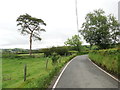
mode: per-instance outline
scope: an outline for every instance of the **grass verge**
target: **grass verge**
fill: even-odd
[[[89,58],[95,63],[99,66],[101,67],[108,72],[112,74],[118,78],[118,77],[120,74],[120,49],[111,49],[107,50],[101,50],[91,51],[89,54]]]
[[[72,55],[70,56],[65,56],[60,58],[60,62],[54,65],[52,65],[52,61],[51,58],[39,57],[28,57],[22,58],[24,57],[20,58],[3,58],[2,69],[2,77],[3,75],[2,82],[3,82],[2,85],[3,88],[46,88],[48,87],[50,83],[53,78],[66,63],[74,57],[77,55]],[[27,79],[24,83],[23,77],[24,79],[23,74],[24,64],[27,64]],[[48,67],[46,70],[46,63],[45,65],[47,58],[48,60]]]

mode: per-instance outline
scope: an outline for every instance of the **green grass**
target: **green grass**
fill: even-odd
[[[111,49],[107,50],[98,50],[100,51],[96,50],[98,51],[93,51],[89,53],[89,58],[102,67],[106,68],[107,70],[115,74],[119,74],[120,76],[120,68],[119,70],[120,64],[120,60],[119,55],[120,57],[120,53],[119,49],[114,49],[110,50]]]
[[[44,56],[44,53],[34,53],[31,55],[40,56]],[[18,54],[18,56],[29,56],[29,54]]]
[[[33,57],[19,58],[3,58],[2,63],[2,77],[3,75],[2,80],[3,80],[2,87],[5,88],[43,88],[48,87],[49,84],[53,77],[67,61],[73,57],[73,55],[71,56],[61,57],[61,63],[59,63],[56,65],[52,65],[52,61],[51,58],[40,57],[36,57],[32,58]],[[24,64],[27,64],[27,79],[24,83],[23,77],[24,79],[23,74]],[[47,70],[45,67],[46,63],[46,61],[48,59],[49,63],[48,61],[48,66]]]

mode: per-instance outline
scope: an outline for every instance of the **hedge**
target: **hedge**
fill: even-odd
[[[89,54],[89,58],[94,62],[109,72],[116,75],[120,75],[120,49],[119,48],[117,49],[113,49],[99,50],[90,51]]]

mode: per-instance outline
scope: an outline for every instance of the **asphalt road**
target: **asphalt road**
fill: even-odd
[[[89,56],[86,55],[83,55],[75,57],[73,61],[69,64],[63,73],[56,86],[56,88],[118,88],[118,82],[100,70],[94,65],[93,65],[91,61],[89,61],[87,57]]]

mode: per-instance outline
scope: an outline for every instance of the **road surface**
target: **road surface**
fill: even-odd
[[[74,59],[67,67],[60,78],[55,88],[118,88],[118,82],[103,72],[94,65],[93,65],[91,61],[88,60],[88,56],[86,55],[80,55],[82,56],[78,56],[74,58]]]

